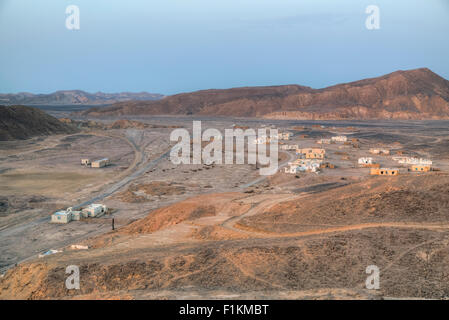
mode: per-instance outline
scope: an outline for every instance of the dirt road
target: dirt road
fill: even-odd
[[[136,143],[129,138],[119,137],[115,135],[104,135],[95,133],[95,135],[119,138],[127,141],[127,143],[131,145],[135,153],[134,161],[126,171],[126,176],[98,194],[86,201],[72,207],[76,209],[104,199],[142,175],[142,174],[156,166],[160,161],[168,157],[170,153],[170,149],[157,157],[139,169],[135,170],[136,167],[140,166],[146,161],[142,151]],[[27,222],[22,224],[4,228],[0,231],[0,243],[3,243],[2,239],[13,236],[18,236],[28,229],[38,226],[44,223],[48,223],[51,217],[48,216]],[[101,231],[93,231],[85,234],[74,236],[64,242],[64,246],[68,243],[81,240],[96,234]],[[15,265],[11,265],[0,268],[0,274],[4,272]],[[17,263],[21,263],[35,257],[34,254],[24,259],[22,259]],[[123,173],[119,176],[119,177],[123,177]],[[60,240],[57,245],[61,245]],[[130,174],[128,173],[134,171]]]

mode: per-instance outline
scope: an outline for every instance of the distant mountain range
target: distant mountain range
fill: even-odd
[[[0,141],[20,139],[26,139],[35,136],[57,134],[68,134],[77,132],[77,128],[64,123],[42,111],[36,108],[24,106],[0,106]]]
[[[129,115],[159,115],[165,114],[188,115],[215,115],[239,117],[258,117],[280,119],[331,120],[368,119],[449,119],[449,81],[425,68],[405,71],[398,71],[379,77],[352,82],[319,89],[296,85],[290,85],[266,87],[247,87],[219,90],[206,90],[169,96],[156,101],[132,101],[120,102],[105,108],[94,108],[81,112],[82,115],[95,117]]]
[[[79,105],[101,105],[133,100],[154,100],[161,99],[163,95],[144,92],[136,93],[123,92],[121,93],[102,93],[104,92],[90,93],[79,90],[69,90],[65,91],[58,91],[53,93],[47,94],[18,93],[16,94],[0,94],[0,105]]]

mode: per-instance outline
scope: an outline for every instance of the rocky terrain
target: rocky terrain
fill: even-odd
[[[75,105],[79,104],[96,105],[96,104],[101,105],[131,100],[156,100],[162,98],[163,96],[159,94],[154,94],[145,92],[137,93],[124,92],[120,93],[106,93],[100,92],[94,93],[90,93],[79,90],[68,90],[64,91],[59,91],[48,94],[34,94],[25,92],[14,94],[0,94],[0,104],[9,105],[14,105],[18,104],[27,105]]]
[[[0,298],[43,299],[75,298],[80,299],[118,299],[212,298],[235,297],[305,299],[371,299],[408,297],[431,298],[446,298],[449,294],[448,248],[449,238],[447,190],[448,176],[444,174],[437,179],[433,176],[406,176],[387,179],[375,178],[343,188],[321,192],[312,197],[305,194],[267,194],[249,195],[241,193],[210,194],[192,198],[154,211],[144,218],[120,229],[85,241],[91,249],[82,251],[69,250],[41,261],[26,263],[8,272],[0,282]],[[81,274],[81,289],[76,291],[64,289],[65,267],[72,264],[79,265]],[[374,291],[364,289],[365,267],[374,264],[381,269],[381,289]],[[398,192],[411,196],[397,196]]]
[[[216,115],[242,117],[260,117],[280,119],[336,120],[347,119],[449,119],[449,81],[439,76],[427,68],[404,71],[398,71],[376,78],[369,79],[318,89],[295,85],[264,87],[247,87],[222,90],[206,90],[169,96],[157,101],[133,101],[118,103],[106,108],[95,108],[82,112],[83,115],[96,117],[126,115],[148,115],[165,114],[188,115]]]
[[[319,173],[285,173],[282,166],[276,175],[261,179],[254,165],[174,165],[165,155],[169,147],[170,128],[177,126],[189,127],[192,119],[167,116],[135,120],[100,119],[76,121],[60,119],[66,123],[82,127],[83,133],[48,136],[19,141],[4,141],[0,146],[0,299],[322,299],[447,299],[449,295],[449,176],[448,121],[356,121],[340,122],[275,121],[238,119],[238,127],[259,127],[273,121],[281,129],[295,133],[289,143],[313,147],[318,138],[344,134],[357,141],[357,146],[337,143],[326,145],[326,161],[335,165],[335,169],[325,168]],[[107,205],[112,210],[103,216],[62,225],[49,223],[48,217],[51,212],[93,199]],[[368,155],[373,146],[390,148],[391,155],[371,155],[382,167],[399,168],[399,176],[370,176],[369,169],[357,166],[357,158]],[[399,153],[432,160],[434,170],[426,173],[412,172],[391,158]],[[365,288],[366,267],[374,264],[380,268],[380,290],[369,290]],[[70,264],[80,267],[80,290],[65,289],[66,269]],[[96,158],[108,155],[112,165],[100,170],[80,166],[80,158]],[[224,117],[210,118],[207,128],[230,128],[236,120]],[[294,159],[296,153],[280,151],[280,164]],[[60,251],[40,258],[39,254],[51,249]]]
[[[77,131],[75,127],[64,123],[40,110],[32,107],[20,106],[0,106],[0,141],[20,139],[26,139],[35,136],[67,133],[73,133]]]

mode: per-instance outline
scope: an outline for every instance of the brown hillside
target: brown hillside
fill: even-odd
[[[34,136],[55,134],[72,133],[78,130],[74,127],[64,123],[40,110],[36,108],[23,106],[0,106],[0,141],[5,140],[26,139]]]
[[[94,117],[135,114],[215,115],[245,117],[262,117],[284,119],[449,119],[449,81],[439,76],[428,69],[423,68],[406,71],[398,71],[384,76],[318,89],[294,85],[267,87],[249,87],[220,90],[207,90],[173,95],[157,101],[134,101],[119,103],[107,108],[93,108],[82,113]]]

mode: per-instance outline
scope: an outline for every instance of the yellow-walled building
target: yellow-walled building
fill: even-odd
[[[379,168],[371,168],[370,174],[373,175],[387,175],[391,176],[398,175],[399,173],[399,169],[380,168]]]
[[[411,167],[411,171],[416,172],[427,172],[431,171],[431,167],[427,165],[414,165]]]

